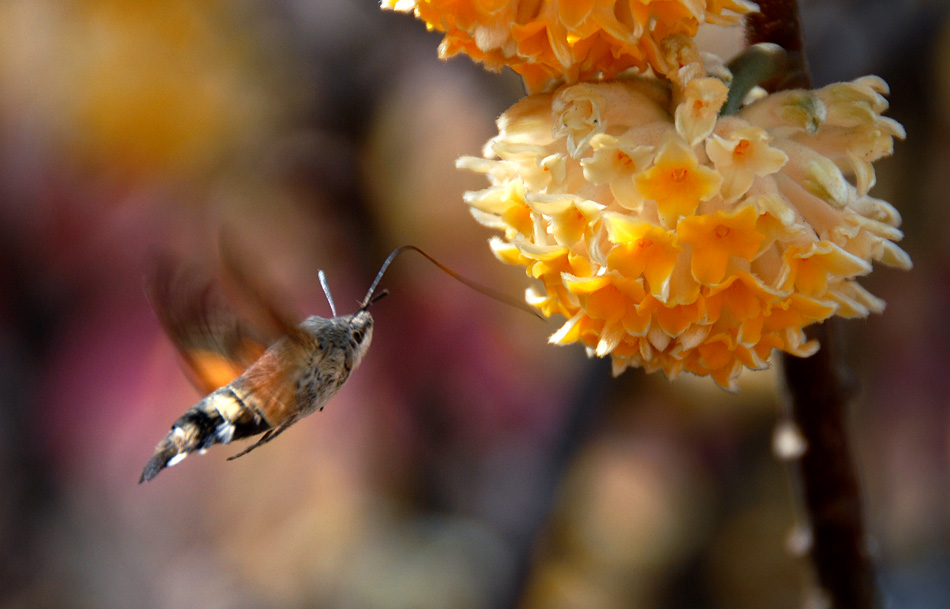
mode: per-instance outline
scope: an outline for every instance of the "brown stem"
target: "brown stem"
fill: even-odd
[[[771,43],[779,45],[789,53],[791,61],[798,65],[798,69],[790,71],[785,81],[774,86],[773,90],[811,87],[811,81],[804,53],[804,46],[797,0],[757,0],[760,11],[746,16],[745,21],[746,40],[749,45],[761,43]]]
[[[877,595],[873,565],[867,551],[860,485],[855,464],[849,446],[847,430],[847,407],[857,388],[854,379],[836,356],[834,341],[834,322],[829,321],[809,329],[809,337],[819,340],[822,348],[810,358],[782,357],[787,393],[788,415],[804,439],[807,447],[803,455],[796,461],[799,480],[812,537],[810,556],[815,568],[818,582],[835,609],[871,609],[877,606]]]
[[[788,418],[797,426],[808,448],[796,462],[803,502],[811,532],[810,556],[816,572],[817,581],[834,609],[873,609],[879,605],[873,564],[868,555],[860,485],[847,434],[847,408],[855,391],[855,381],[836,356],[834,341],[834,320],[809,329],[809,337],[819,341],[821,348],[813,357],[803,359],[783,354],[782,361],[787,393]],[[749,44],[768,42],[780,45],[790,53],[798,67],[785,82],[773,84],[774,89],[810,88],[811,82],[803,51],[803,40],[797,0],[757,0],[761,13],[746,17],[746,35]]]

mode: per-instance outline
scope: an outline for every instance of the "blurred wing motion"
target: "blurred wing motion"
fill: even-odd
[[[164,468],[175,464],[192,452],[202,452],[213,445],[264,433],[260,441],[241,453],[245,453],[273,438],[294,421],[297,410],[296,381],[304,376],[311,360],[306,353],[316,347],[314,337],[288,321],[288,317],[263,297],[265,290],[251,284],[233,256],[222,252],[227,271],[261,323],[251,324],[241,317],[219,286],[192,267],[186,267],[170,256],[155,257],[145,277],[146,293],[165,331],[172,340],[186,365],[190,379],[201,392],[209,394],[175,421],[169,433],[158,445],[155,453],[143,472],[140,482],[148,481]]]
[[[191,382],[203,393],[209,393],[231,382],[263,354],[278,336],[246,322],[239,316],[214,282],[202,276],[195,268],[183,266],[170,257],[164,256],[153,260],[145,279],[145,287],[148,298],[165,332],[172,341],[186,365]]]
[[[263,285],[253,278],[260,275],[247,272],[247,265],[242,263],[236,253],[237,248],[234,242],[237,238],[231,230],[223,230],[220,236],[220,253],[225,273],[252,308],[253,313],[260,324],[276,337],[287,336],[296,341],[306,341],[308,334],[298,326],[299,319],[277,305],[276,291],[270,286]]]

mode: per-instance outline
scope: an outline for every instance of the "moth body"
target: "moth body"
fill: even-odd
[[[277,299],[245,273],[223,241],[222,250],[225,265],[264,325],[247,323],[215,285],[172,259],[159,258],[145,278],[145,289],[162,326],[179,351],[191,380],[206,396],[177,419],[157,446],[139,481],[151,481],[162,469],[176,464],[193,452],[204,452],[212,446],[260,435],[258,441],[230,458],[237,458],[278,436],[294,422],[322,408],[335,395],[364,356],[371,343],[374,319],[367,309],[389,292],[375,290],[390,264],[404,251],[415,251],[460,282],[492,298],[540,316],[523,303],[460,276],[415,246],[405,245],[393,250],[383,263],[355,314],[338,316],[323,271],[317,273],[334,317],[311,316],[299,324],[276,305]]]
[[[141,477],[140,482],[150,481],[163,469],[178,463],[193,452],[203,453],[212,446],[263,434],[257,442],[231,458],[236,458],[271,440],[298,420],[324,407],[339,390],[367,351],[372,339],[373,317],[364,309],[350,315],[327,318],[312,315],[298,326],[300,332],[280,338],[239,376],[230,383],[212,392],[188,410],[173,423],[169,432],[157,446]]]

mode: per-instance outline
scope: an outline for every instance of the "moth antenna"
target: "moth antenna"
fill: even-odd
[[[375,290],[390,265],[399,255],[408,250],[417,252],[451,277],[474,290],[486,296],[495,300],[522,310],[540,319],[545,319],[539,313],[524,302],[516,299],[508,295],[468,279],[457,273],[437,260],[421,249],[412,245],[403,245],[392,251],[383,263],[361,304],[359,309],[364,310],[389,292],[384,291],[374,296]]]
[[[331,313],[335,318],[337,315],[334,300],[333,300],[327,281],[325,273],[321,270],[318,270],[318,275],[321,286],[326,296],[331,309]]]
[[[366,310],[377,298],[374,299],[374,293],[376,288],[390,265],[406,248],[412,246],[402,246],[392,251],[382,264],[374,280],[370,286],[364,298],[360,304],[360,310]]]

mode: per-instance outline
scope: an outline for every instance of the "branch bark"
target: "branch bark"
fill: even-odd
[[[814,566],[818,584],[836,609],[873,609],[879,605],[873,564],[868,553],[860,484],[847,433],[847,408],[856,390],[856,383],[835,352],[835,321],[810,328],[809,336],[820,341],[821,349],[809,358],[783,357],[783,368],[787,394],[787,414],[806,442],[806,451],[794,463],[811,534],[810,557]]]
[[[880,605],[874,568],[867,549],[861,488],[847,433],[847,410],[855,392],[855,381],[838,357],[834,343],[836,321],[830,320],[808,329],[809,338],[820,341],[821,348],[813,357],[803,359],[783,354],[782,367],[787,394],[786,415],[795,425],[807,445],[803,455],[793,463],[811,534],[809,554],[815,570],[817,582],[834,609],[874,609]],[[810,88],[812,84],[805,59],[799,10],[796,0],[757,0],[761,12],[746,17],[746,36],[749,44],[774,43],[786,49],[797,66],[784,82],[773,85],[775,89]]]

